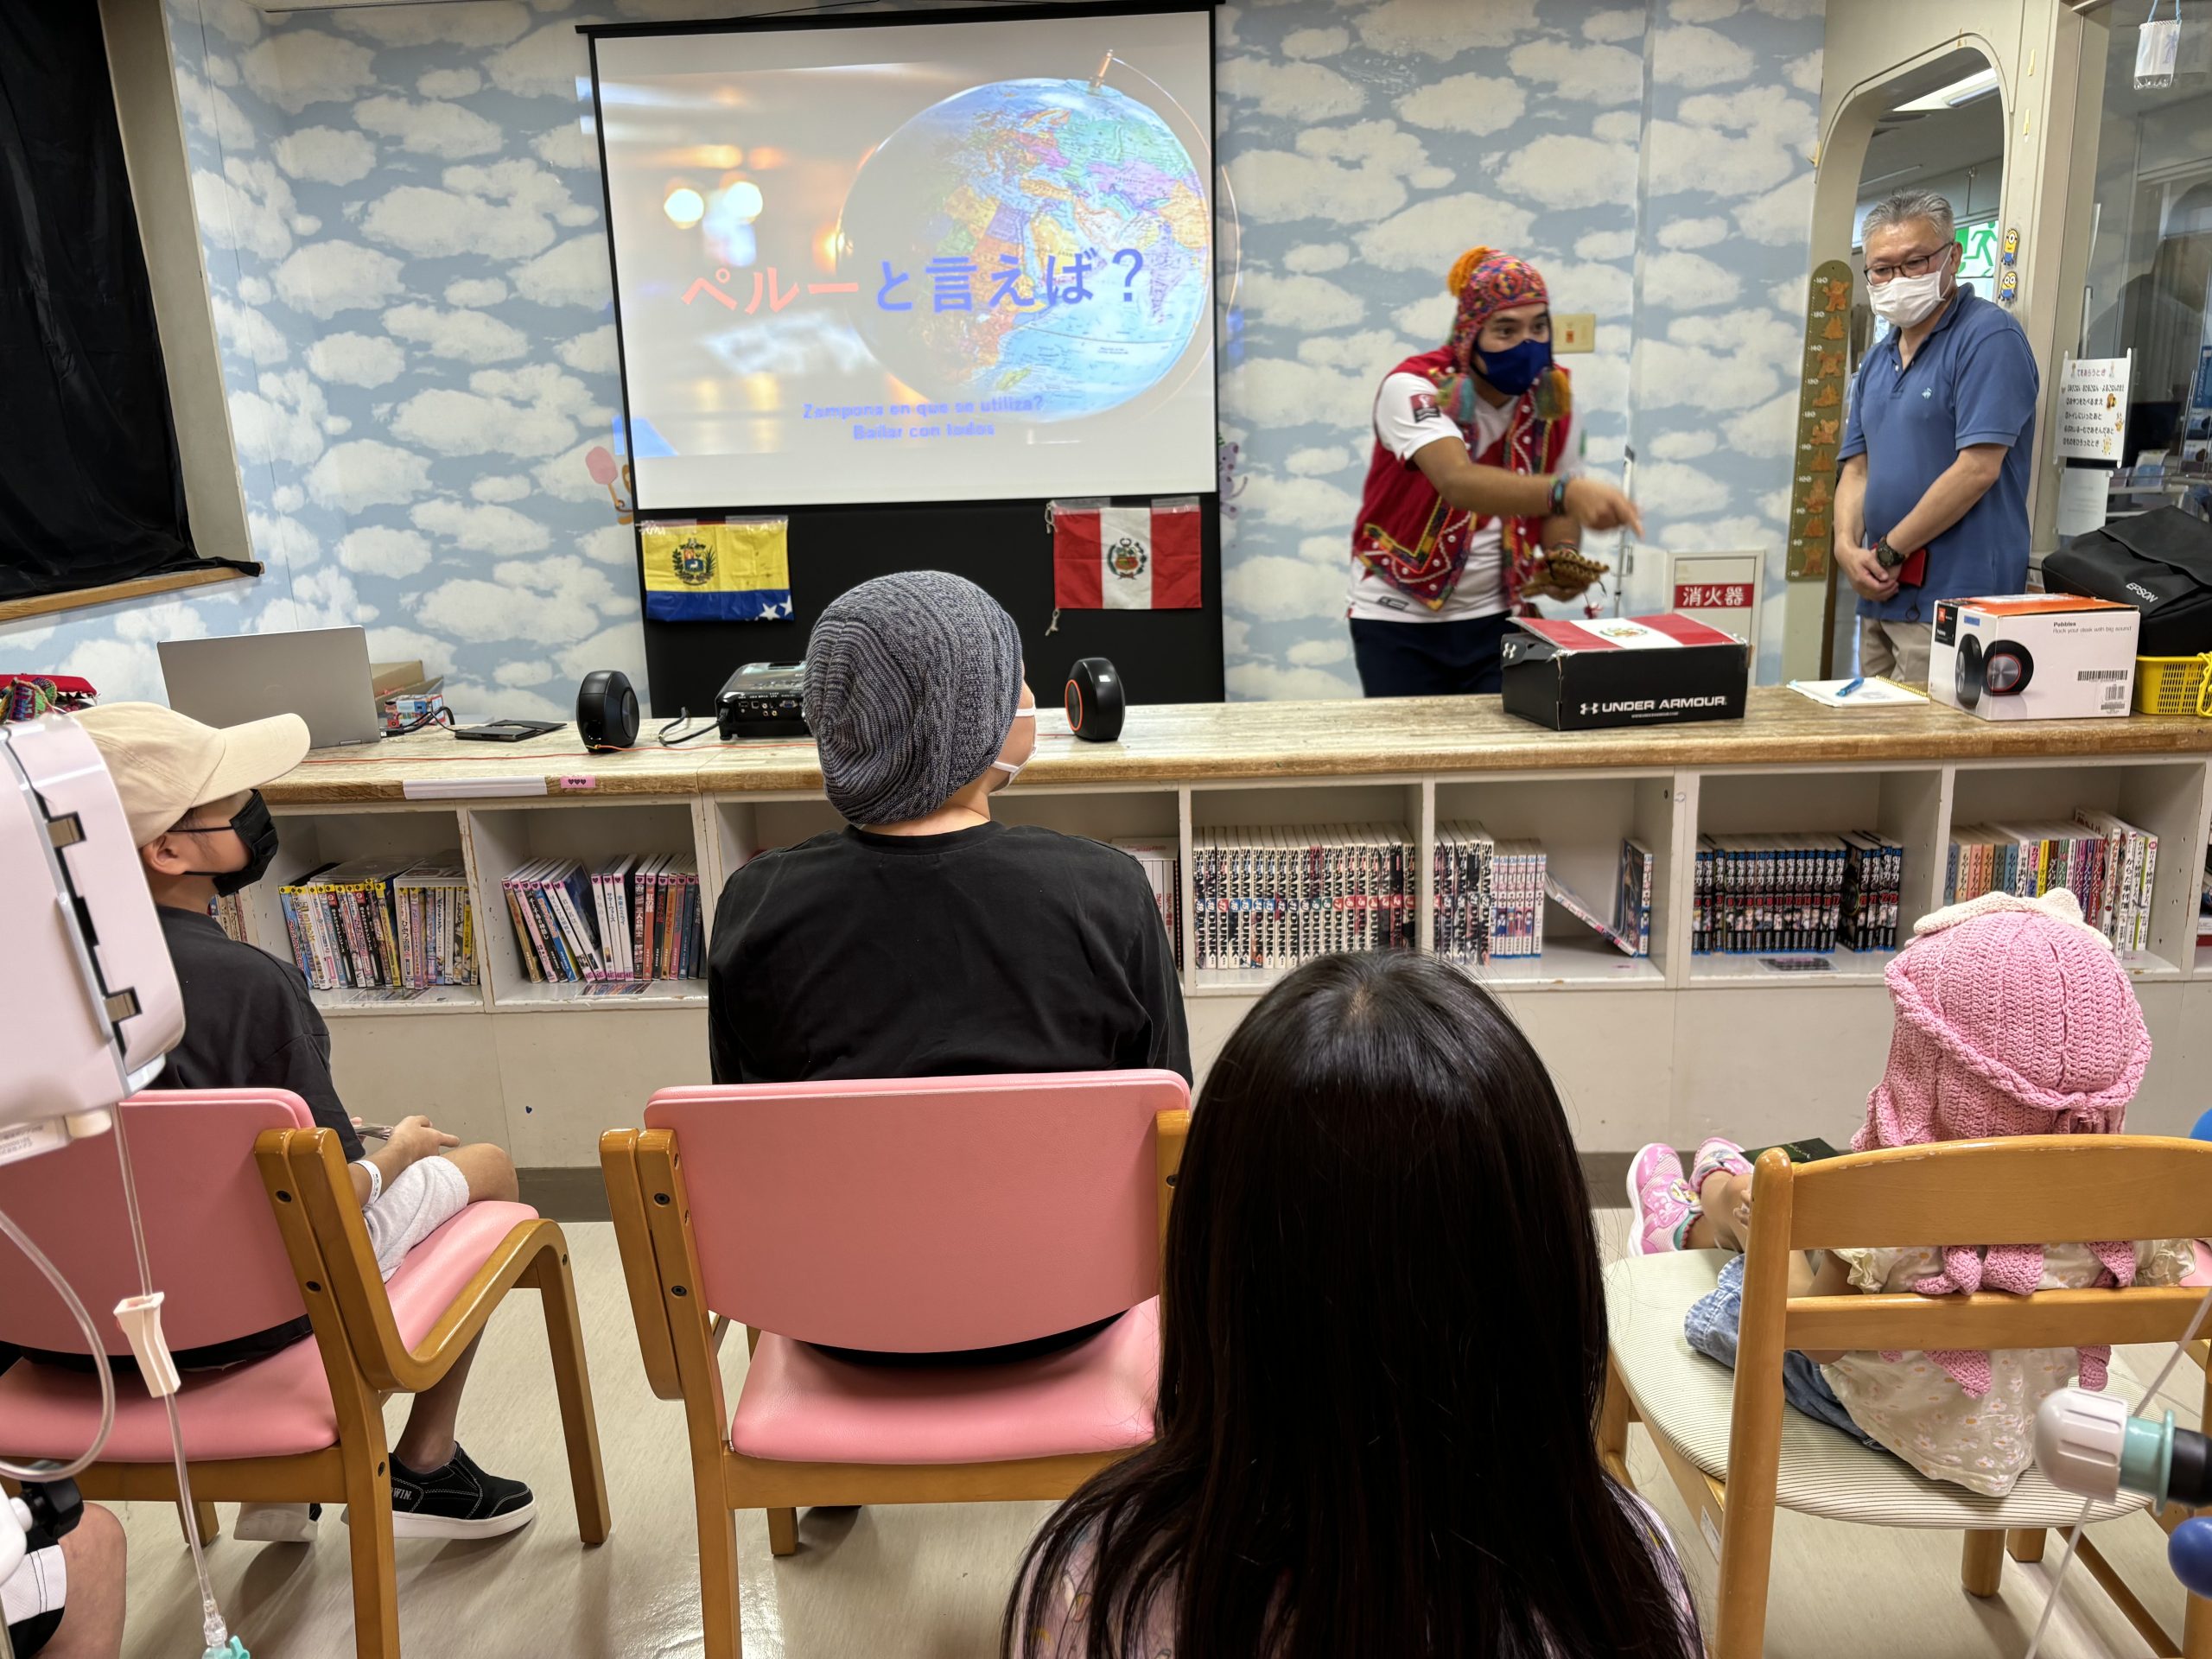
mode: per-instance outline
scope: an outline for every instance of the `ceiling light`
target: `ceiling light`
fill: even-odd
[[[1899,111],[1936,111],[1961,107],[1999,91],[1999,79],[1995,67],[1985,67],[1980,71],[1919,98],[1896,106]]]
[[[664,210],[669,219],[678,227],[687,229],[697,224],[707,211],[705,201],[697,191],[688,187],[679,187],[670,193],[664,200]]]

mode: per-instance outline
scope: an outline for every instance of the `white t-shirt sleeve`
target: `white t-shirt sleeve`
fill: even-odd
[[[1381,444],[1402,461],[1410,461],[1418,450],[1442,438],[1463,439],[1459,428],[1440,405],[1435,385],[1424,376],[1408,372],[1395,372],[1386,377],[1376,400],[1375,427]]]
[[[1578,416],[1570,412],[1567,422],[1564,443],[1557,471],[1559,474],[1572,478],[1584,475],[1586,470],[1581,452],[1582,447]]]
[[[1465,444],[1465,435],[1440,404],[1436,387],[1424,376],[1408,372],[1395,372],[1386,377],[1376,398],[1374,425],[1382,445],[1401,461],[1409,463],[1419,450],[1443,437],[1458,438]],[[1559,471],[1568,476],[1581,476],[1580,435],[1575,416],[1569,416]],[[1484,448],[1504,429],[1505,410],[1491,411],[1485,407],[1482,413],[1491,417],[1478,435]]]

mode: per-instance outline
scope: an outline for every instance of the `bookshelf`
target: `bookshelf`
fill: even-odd
[[[478,954],[492,1011],[574,1007],[597,1013],[706,1006],[704,979],[632,981],[532,981],[525,969],[501,886],[506,878],[537,858],[555,857],[582,860],[587,868],[616,852],[697,854],[700,846],[698,801],[683,800],[598,804],[568,804],[525,809],[486,810],[469,813],[470,888],[476,907]]]
[[[1469,971],[1493,989],[1531,992],[1602,988],[1655,990],[1663,988],[1678,908],[1669,876],[1675,861],[1681,786],[1673,772],[1630,772],[1594,777],[1529,775],[1435,782],[1429,835],[1436,823],[1478,821],[1497,838],[1541,842],[1548,872],[1603,917],[1611,916],[1622,839],[1633,836],[1652,851],[1660,872],[1653,885],[1650,955],[1632,958],[1593,932],[1555,902],[1548,901],[1542,955],[1536,957],[1497,957]],[[1433,907],[1424,887],[1423,927],[1433,920]],[[1424,851],[1421,862],[1425,881],[1433,862]]]
[[[379,807],[283,814],[279,850],[266,877],[240,895],[250,940],[289,961],[291,957],[278,889],[321,865],[365,857],[404,857],[420,860],[454,852],[464,842],[460,813],[454,810],[404,810]],[[480,1011],[484,1004],[480,986],[461,985],[410,990],[313,989],[310,998],[327,1015],[450,1014]]]
[[[2212,722],[2154,719],[1998,727],[1937,708],[1867,713],[1827,710],[1784,691],[1755,690],[1746,721],[1668,730],[1555,734],[1503,717],[1493,700],[1412,700],[1403,704],[1240,704],[1134,710],[1121,743],[1081,746],[1047,709],[1036,761],[994,805],[1001,821],[1179,847],[1185,1000],[1199,1075],[1277,972],[1197,968],[1192,937],[1194,848],[1205,831],[1227,828],[1403,825],[1414,849],[1416,937],[1433,942],[1433,852],[1439,823],[1478,821],[1497,837],[1541,841],[1550,869],[1602,914],[1609,914],[1620,838],[1631,834],[1655,852],[1651,955],[1630,958],[1552,905],[1541,957],[1500,959],[1470,971],[1496,992],[1546,1059],[1586,1152],[1621,1154],[1653,1138],[1847,1136],[1879,1071],[1891,1028],[1882,953],[1835,950],[1822,969],[1773,969],[1754,956],[1692,956],[1688,925],[1697,836],[1875,830],[1906,847],[1900,932],[1941,899],[1942,855],[1954,825],[2110,810],[2160,838],[2148,952],[2129,963],[2158,1046],[2131,1128],[2183,1134],[2205,1105],[2200,1079],[2212,1073],[2212,946],[2196,945],[2196,896],[2212,811]],[[838,827],[804,745],[723,746],[585,758],[556,736],[546,757],[478,754],[427,734],[385,743],[375,761],[309,762],[266,791],[284,836],[276,879],[333,859],[461,850],[475,912],[481,982],[394,1001],[320,992],[347,1101],[365,1117],[427,1110],[461,1135],[503,1141],[524,1168],[589,1168],[601,1128],[635,1121],[654,1088],[707,1080],[705,982],[658,981],[620,994],[529,981],[516,954],[499,882],[532,858],[652,851],[695,855],[707,907],[747,857]],[[285,951],[274,879],[249,892],[245,912],[257,944]]]
[[[1900,942],[1909,937],[1911,921],[1940,904],[1941,854],[1948,841],[1950,769],[1930,765],[1918,767],[1717,772],[1694,778],[1693,857],[1698,836],[1746,836],[1870,831],[1904,848],[1897,927]],[[1826,954],[1785,950],[1746,954],[1720,951],[1684,957],[1688,985],[1774,988],[1880,983],[1892,951],[1857,950],[1840,944]]]

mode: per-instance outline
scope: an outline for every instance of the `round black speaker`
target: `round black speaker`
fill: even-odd
[[[1955,658],[1955,691],[1959,707],[1971,711],[1977,706],[1984,690],[1983,672],[1984,652],[1980,639],[1970,634],[1960,639]]]
[[[625,749],[634,746],[640,724],[637,696],[626,675],[618,671],[596,671],[584,677],[578,691],[575,719],[585,748],[594,752]]]
[[[1088,741],[1104,742],[1115,741],[1122,732],[1126,713],[1123,689],[1117,671],[1109,658],[1096,657],[1077,660],[1070,671],[1064,695],[1064,705],[1070,727],[1075,737]]]
[[[1983,679],[1991,696],[2018,695],[2024,691],[2031,679],[2034,668],[2032,656],[2022,643],[1999,639],[1987,647],[1983,661]]]

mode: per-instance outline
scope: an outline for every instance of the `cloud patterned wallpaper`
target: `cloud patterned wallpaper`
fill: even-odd
[[[579,112],[580,21],[728,16],[728,0],[475,0],[268,16],[242,0],[167,0],[178,88],[233,430],[262,579],[0,629],[0,660],[86,675],[111,698],[162,695],[153,643],[164,638],[362,623],[377,658],[423,658],[464,715],[566,718],[582,671],[614,665],[645,684],[631,539],[582,457],[607,438],[620,396],[595,146]],[[1612,468],[1632,443],[1649,529],[1663,547],[1765,548],[1770,594],[1778,592],[1822,38],[1821,0],[1660,0],[1611,9],[1579,0],[1260,0],[1218,9],[1217,129],[1243,228],[1243,283],[1223,323],[1222,428],[1239,447],[1238,493],[1223,544],[1228,686],[1236,697],[1356,695],[1343,612],[1349,529],[1369,447],[1369,403],[1382,371],[1446,332],[1443,271],[1473,241],[1513,247],[1541,264],[1559,308],[1599,313],[1598,353],[1572,359],[1592,463]],[[1661,601],[1662,559],[1643,556],[1628,594],[1632,608]],[[1770,607],[1760,673],[1777,673],[1781,615]]]

